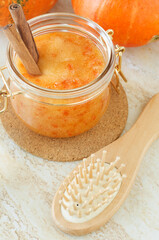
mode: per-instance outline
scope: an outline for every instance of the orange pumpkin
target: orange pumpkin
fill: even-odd
[[[159,0],[72,0],[72,3],[75,13],[89,18],[93,20],[103,27],[106,30],[110,28],[114,30],[114,35],[113,39],[115,44],[117,43],[124,46],[138,46],[146,44],[153,36],[159,34]]]
[[[36,16],[42,14],[46,12],[52,8],[56,2],[56,0],[0,0],[0,26],[3,26],[11,22],[12,21],[11,18],[8,8],[8,6],[12,3],[17,3],[22,5],[25,15],[27,19],[27,20]]]

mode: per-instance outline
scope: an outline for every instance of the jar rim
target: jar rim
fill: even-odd
[[[108,57],[108,61],[103,71],[93,80],[87,84],[77,88],[72,89],[62,90],[49,89],[41,87],[33,83],[28,80],[19,72],[15,66],[15,65],[12,60],[11,53],[13,50],[12,46],[9,43],[7,50],[7,67],[11,76],[15,78],[13,79],[18,82],[18,87],[20,83],[21,88],[30,93],[43,96],[48,98],[48,95],[53,98],[58,95],[59,97],[57,98],[73,98],[78,97],[89,93],[93,91],[101,86],[107,82],[105,80],[103,83],[103,77],[107,75],[107,76],[112,75],[112,71],[114,70],[115,62],[115,54],[113,42],[108,34],[103,28],[93,21],[75,14],[69,13],[65,13],[59,12],[61,13],[50,13],[41,15],[33,18],[28,21],[29,24],[31,28],[41,21],[48,20],[50,20],[54,18],[63,18],[67,19],[72,18],[76,20],[82,20],[86,24],[93,29],[95,29],[102,37],[107,45],[109,52]],[[33,31],[33,36],[34,34],[34,29]],[[108,83],[109,84],[110,80]]]

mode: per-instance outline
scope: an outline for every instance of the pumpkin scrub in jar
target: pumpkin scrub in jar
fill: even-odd
[[[39,76],[30,76],[19,59],[16,60],[16,65],[18,70],[28,81],[45,89],[58,90],[68,90],[80,88],[90,83],[98,77],[104,70],[106,62],[100,50],[92,40],[80,35],[68,32],[54,32],[34,37],[39,54],[39,60],[38,65],[42,74]],[[99,120],[107,108],[109,101],[109,86],[107,86],[99,93],[93,95],[86,100],[83,96],[79,97],[79,103],[73,104],[65,104],[66,99],[50,99],[50,104],[46,104],[39,101],[34,102],[29,97],[27,100],[20,96],[15,98],[12,102],[13,108],[17,114],[29,128],[38,133],[47,136],[57,138],[71,137],[82,133],[93,127]]]

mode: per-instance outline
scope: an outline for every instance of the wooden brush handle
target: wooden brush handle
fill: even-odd
[[[127,138],[131,138],[130,137],[134,139],[134,144],[136,145],[136,149],[138,149],[139,146],[147,147],[155,140],[159,137],[159,94],[156,94],[149,102],[146,106],[136,122],[129,132],[127,134]]]
[[[133,126],[128,132],[113,143],[108,146],[104,148],[108,151],[107,158],[111,161],[117,156],[121,156],[121,161],[127,165],[129,167],[125,169],[127,170],[128,176],[131,171],[137,171],[140,164],[142,158],[144,154],[147,150],[151,143],[159,137],[159,94],[156,94],[149,102],[146,106],[136,122]],[[98,152],[102,152],[101,150]],[[123,172],[125,172],[124,169]]]

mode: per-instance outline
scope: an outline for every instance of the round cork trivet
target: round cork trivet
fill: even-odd
[[[123,88],[120,83],[120,94],[117,94],[113,87],[112,89],[110,101],[108,109],[100,121],[95,127],[88,131],[78,136],[69,138],[61,139],[55,139],[41,136],[28,129],[19,119],[15,114],[10,102],[8,104],[8,108],[6,112],[1,115],[1,120],[4,127],[9,135],[20,147],[34,155],[50,160],[55,161],[72,161],[79,160],[86,157],[112,142],[118,138],[122,132],[125,126],[127,120],[128,112],[128,105],[127,98],[125,92]]]

